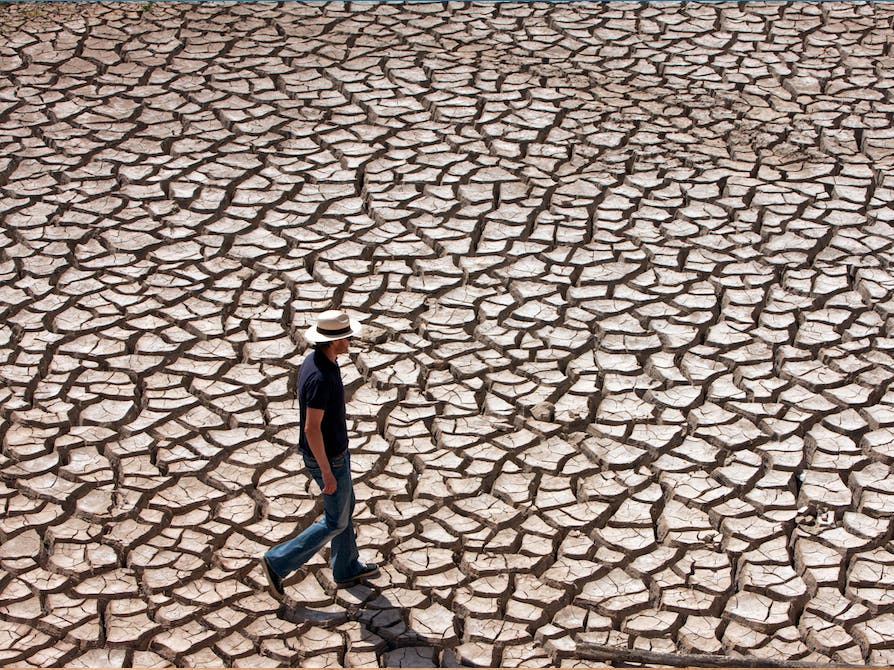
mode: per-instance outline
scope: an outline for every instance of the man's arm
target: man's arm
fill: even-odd
[[[306,411],[305,432],[308,444],[321,470],[324,485],[323,494],[331,494],[335,493],[337,486],[336,480],[331,470],[322,435],[321,426],[324,410],[308,407]]]

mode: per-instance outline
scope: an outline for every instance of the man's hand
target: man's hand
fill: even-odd
[[[322,436],[321,426],[324,410],[313,408],[307,408],[305,434],[314,457],[319,465],[323,481],[323,494],[332,495],[337,489],[337,483],[329,464]]]
[[[337,481],[329,468],[325,468],[322,473],[323,481],[324,486],[322,490],[323,494],[331,495],[335,493],[337,489]]]

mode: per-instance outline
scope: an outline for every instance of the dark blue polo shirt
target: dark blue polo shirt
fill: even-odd
[[[298,390],[300,414],[300,435],[299,448],[302,453],[313,456],[305,434],[307,407],[324,410],[321,426],[321,430],[327,455],[331,458],[344,452],[348,447],[348,440],[345,409],[345,395],[339,367],[323,353],[313,349],[307,356],[301,368],[298,381]]]

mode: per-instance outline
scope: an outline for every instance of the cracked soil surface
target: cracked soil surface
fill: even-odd
[[[859,3],[451,3],[424,4],[14,4],[0,9],[0,665],[39,666],[532,666],[581,664],[583,643],[670,653],[726,654],[830,664],[894,664],[894,320],[894,5]],[[318,312],[335,304],[362,318],[367,327],[344,370],[359,505],[356,515],[364,558],[387,562],[382,575],[363,586],[335,591],[322,555],[290,582],[282,607],[265,593],[259,554],[319,514],[317,496],[296,455],[295,377],[305,348],[300,335]]]

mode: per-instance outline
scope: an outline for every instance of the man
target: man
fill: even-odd
[[[316,324],[306,331],[305,338],[315,346],[305,359],[299,372],[298,389],[301,428],[299,447],[308,471],[322,490],[324,506],[324,516],[295,537],[275,546],[265,553],[262,560],[269,582],[271,594],[276,598],[284,595],[283,578],[303,565],[326,544],[330,542],[332,576],[338,586],[349,586],[378,572],[377,564],[360,562],[352,519],[355,500],[350,470],[344,388],[336,358],[348,351],[350,338],[359,334],[361,325],[342,311],[331,310],[321,313]]]

